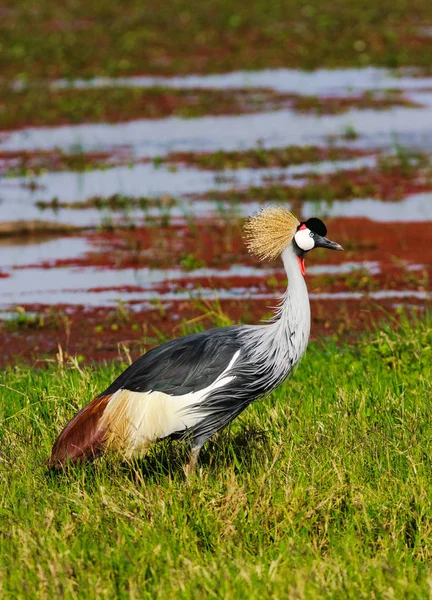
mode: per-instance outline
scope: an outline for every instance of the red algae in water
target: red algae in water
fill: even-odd
[[[53,256],[52,260],[33,264],[20,268],[51,268],[94,267],[115,270],[129,268],[155,267],[160,268],[181,268],[184,261],[185,275],[187,279],[187,257],[198,265],[216,268],[228,267],[234,263],[259,267],[255,259],[248,254],[241,237],[241,218],[225,227],[204,219],[199,224],[199,232],[184,225],[154,228],[138,228],[126,231],[84,233],[83,237],[90,243],[91,250],[75,258],[57,259]],[[378,222],[363,218],[336,218],[325,220],[330,233],[345,249],[344,254],[319,251],[311,252],[307,260],[308,264],[341,264],[347,260],[376,261],[392,261],[394,257],[416,263],[432,264],[432,247],[429,243],[430,223]]]
[[[172,292],[194,289],[238,290],[242,297],[238,299],[222,299],[217,303],[222,311],[234,321],[256,323],[271,312],[268,307],[275,304],[271,299],[283,291],[286,278],[279,261],[266,266],[277,269],[270,276],[267,269],[261,274],[242,276],[226,274],[226,265],[231,266],[229,256],[237,255],[236,264],[248,264],[256,268],[256,261],[248,256],[240,237],[240,219],[227,238],[223,226],[204,220],[200,225],[199,237],[188,227],[143,228],[127,232],[102,233],[98,232],[85,236],[93,245],[93,251],[78,260],[52,262],[56,266],[79,266],[84,269],[96,266],[114,270],[132,266],[138,268],[151,265],[155,246],[163,269],[175,265],[179,270],[180,256],[192,253],[207,265],[214,265],[212,275],[195,277],[185,269],[179,278],[171,281],[167,279],[154,285],[95,286],[87,290],[96,294],[114,289],[125,302],[121,310],[103,307],[61,305],[49,309],[43,305],[23,305],[26,311],[58,314],[57,318],[25,323],[6,322],[0,325],[3,344],[1,365],[20,358],[27,361],[56,356],[58,343],[70,355],[81,354],[88,361],[122,358],[119,348],[123,343],[135,357],[144,349],[159,343],[159,331],[169,339],[188,331],[187,321],[197,319],[205,328],[214,325],[215,308],[210,301],[201,300],[176,299]],[[345,253],[332,253],[316,250],[307,257],[306,269],[316,265],[342,265],[346,262],[368,262],[379,265],[372,274],[367,267],[347,273],[307,275],[308,287],[312,297],[313,336],[328,334],[349,337],[382,316],[383,310],[396,313],[398,300],[394,298],[374,300],[366,294],[378,291],[426,291],[432,274],[432,249],[429,243],[430,223],[380,223],[364,219],[326,219],[330,237],[345,246]],[[321,293],[354,292],[360,296],[338,300],[313,297]],[[138,294],[144,290],[152,290],[155,304],[134,298],[134,302],[127,302],[127,294]],[[402,302],[423,310],[427,303],[414,294]],[[217,275],[218,267],[225,270],[223,277]],[[258,292],[267,298],[253,298]],[[159,248],[157,239],[166,241]],[[3,274],[14,276],[12,271]]]

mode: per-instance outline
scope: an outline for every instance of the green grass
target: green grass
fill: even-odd
[[[332,342],[311,344],[306,357],[292,379],[264,400],[256,403],[202,451],[198,476],[186,483],[181,467],[186,452],[182,444],[159,444],[146,459],[125,465],[108,458],[86,466],[69,467],[64,474],[48,474],[44,465],[54,438],[67,419],[120,372],[120,365],[81,369],[78,363],[39,370],[21,366],[7,368],[1,375],[1,459],[0,596],[7,598],[312,598],[420,598],[430,597],[432,571],[432,414],[430,408],[432,372],[432,320],[430,316],[411,323],[403,320],[399,330],[391,323],[349,345],[338,347]]]
[[[271,2],[265,0],[212,0],[193,4],[187,0],[170,0],[154,3],[131,0],[126,5],[109,0],[55,2],[40,0],[35,4],[29,0],[4,0],[0,20],[0,72],[5,78],[76,77],[100,75],[123,75],[133,73],[165,73],[218,72],[243,68],[295,67],[300,68],[377,65],[390,66],[419,65],[430,69],[432,58],[432,45],[418,30],[432,23],[432,8],[430,0],[322,0]]]

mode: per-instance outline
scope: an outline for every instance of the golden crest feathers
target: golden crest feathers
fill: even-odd
[[[272,205],[267,205],[247,220],[244,226],[244,235],[245,243],[250,253],[259,257],[260,260],[275,259],[291,242],[300,223],[293,213],[289,210],[282,206]]]

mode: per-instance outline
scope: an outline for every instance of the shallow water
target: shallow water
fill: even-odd
[[[152,290],[153,286],[167,282],[173,284],[178,280],[189,279],[192,285],[195,279],[209,278],[216,279],[239,278],[266,278],[275,273],[283,282],[285,275],[282,269],[267,269],[251,267],[240,264],[233,265],[228,269],[218,269],[202,268],[189,271],[178,269],[136,269],[126,268],[122,269],[70,268],[38,268],[33,256],[28,256],[29,262],[19,259],[11,259],[15,266],[32,265],[27,268],[11,269],[6,270],[12,277],[4,279],[0,287],[0,307],[9,308],[17,304],[87,304],[93,306],[115,306],[121,300],[128,301],[164,299],[186,299],[200,294],[202,288],[176,292]],[[364,261],[366,262],[348,262],[341,265],[317,265],[308,267],[308,275],[328,275],[345,274],[358,270],[374,274],[380,271],[378,262]],[[35,255],[39,255],[41,262],[45,261],[50,249],[49,242],[36,249]],[[219,290],[222,298],[239,297],[237,289],[231,297],[228,290]],[[252,289],[240,288],[245,296],[255,295]],[[214,297],[209,290],[204,289],[202,298]],[[78,246],[76,256],[86,249]],[[128,291],[127,287],[142,288]],[[260,297],[274,297],[271,293]],[[65,258],[71,257],[65,252]],[[0,259],[3,259],[0,248]]]
[[[384,201],[373,199],[335,200],[330,202],[322,201],[307,202],[302,204],[303,214],[304,218],[320,215],[324,218],[326,217],[367,218],[373,221],[386,222],[417,222],[432,221],[432,193],[422,193],[411,195],[400,201]]]
[[[184,167],[173,171],[166,167],[157,167],[150,163],[137,164],[132,167],[125,166],[79,173],[71,172],[48,172],[31,180],[39,187],[34,191],[21,185],[26,182],[26,178],[10,178],[0,185],[0,208],[3,221],[19,218],[19,212],[24,206],[34,206],[35,201],[51,201],[55,196],[65,202],[82,202],[91,197],[120,194],[137,198],[141,197],[180,196],[187,194],[205,193],[212,190],[226,190],[236,187],[261,186],[268,177],[281,178],[285,184],[300,186],[302,182],[291,177],[310,172],[320,174],[334,172],[345,169],[354,169],[373,166],[377,160],[372,157],[363,157],[354,160],[336,161],[324,161],[320,163],[306,163],[285,168],[273,168],[226,170],[222,173],[226,182],[220,182],[214,172]],[[181,216],[182,206],[170,212],[173,216]],[[161,211],[155,211],[150,208],[148,214],[154,214]]]
[[[30,241],[19,243],[8,243],[7,239],[0,243],[0,264],[3,270],[9,272],[15,267],[19,267],[62,259],[71,259],[76,257],[89,251],[91,247],[86,239],[77,237],[68,237],[39,242]],[[7,282],[4,282],[4,287],[7,287]]]
[[[289,145],[323,144],[329,136],[340,136],[351,127],[362,136],[356,144],[371,148],[394,147],[395,138],[411,140],[410,145],[431,148],[432,112],[428,106],[422,108],[399,107],[386,110],[362,110],[354,109],[342,114],[328,115],[300,114],[290,110],[266,112],[255,114],[184,119],[176,117],[151,120],[139,120],[114,124],[88,124],[54,127],[28,128],[5,135],[0,142],[0,150],[10,151],[51,150],[57,148],[68,152],[78,148],[85,152],[109,150],[127,146],[135,158],[160,156],[173,151],[196,151],[241,150],[253,148],[260,144],[265,147],[281,147]]]
[[[147,216],[169,215],[170,219],[183,219],[188,216],[192,207],[194,215],[206,215],[227,207],[225,203],[191,201],[186,198],[181,200],[182,195],[194,193],[205,193],[211,190],[227,190],[234,187],[261,186],[268,177],[283,178],[284,182],[290,185],[300,186],[302,181],[293,177],[312,171],[316,173],[328,173],[344,169],[375,165],[374,157],[364,157],[353,160],[313,163],[292,166],[285,169],[275,168],[228,170],[224,171],[224,183],[218,180],[214,173],[192,168],[180,168],[174,171],[166,167],[157,167],[150,163],[77,173],[73,172],[49,172],[31,179],[37,187],[35,190],[23,186],[28,180],[22,177],[0,180],[0,215],[3,222],[20,220],[24,218],[28,220],[46,220],[83,227],[101,225],[108,221],[116,222],[123,220],[135,223],[142,223]],[[125,209],[114,211],[110,209],[88,209],[84,210],[66,209],[40,209],[35,203],[40,201],[49,202],[55,197],[70,203],[82,202],[93,196],[109,196],[113,194],[120,194],[132,197],[158,197],[167,195],[180,197],[180,203],[175,207],[160,209],[152,207],[141,209]],[[250,205],[245,209],[240,208],[241,215],[251,209]]]
[[[126,303],[130,310],[148,310],[154,307],[154,300],[166,304],[175,301],[185,301],[193,299],[212,300],[246,300],[250,299],[267,300],[274,306],[276,299],[274,294],[260,292],[259,288],[253,286],[247,287],[233,287],[229,290],[215,287],[208,288],[202,287],[185,291],[156,291],[144,290],[129,292],[119,289],[104,290],[97,293],[83,289],[72,292],[68,290],[60,290],[56,288],[45,290],[22,290],[16,300],[12,301],[13,305],[19,304],[28,305],[41,304],[49,306],[62,305],[76,305],[92,307],[116,307],[121,303]],[[374,300],[395,299],[413,299],[424,300],[431,299],[430,292],[423,290],[387,290],[374,292],[359,292],[309,293],[310,300],[337,301],[361,300],[366,297]],[[3,301],[4,296],[0,292],[0,300]]]
[[[311,293],[309,297],[313,300],[358,300],[364,297],[365,295],[370,298],[376,300],[392,299],[401,298],[415,298],[421,300],[431,299],[430,292],[423,290],[382,290],[384,291],[368,292],[367,294],[360,292],[347,292],[325,293],[326,292],[318,293]]]
[[[320,69],[308,72],[291,69],[268,69],[260,71],[241,71],[212,75],[197,75],[170,77],[135,76],[122,78],[96,78],[88,80],[59,80],[53,83],[53,87],[60,88],[83,88],[117,86],[143,87],[160,86],[179,88],[213,88],[217,89],[254,88],[266,88],[289,93],[299,93],[305,95],[321,95],[356,93],[368,90],[386,90],[395,88],[405,90],[427,88],[431,86],[430,78],[416,77],[410,76],[407,72],[399,74],[383,69],[370,67],[361,69]]]
[[[167,78],[135,77],[117,80],[100,79],[72,82],[78,88],[108,85],[228,88],[258,87],[307,95],[352,96],[367,90],[403,89],[407,98],[422,104],[422,108],[401,107],[385,110],[351,110],[342,114],[329,115],[299,114],[289,110],[266,112],[257,114],[186,119],[176,118],[131,121],[127,123],[31,128],[0,135],[0,151],[45,150],[51,149],[91,151],[125,148],[134,161],[180,151],[242,150],[253,148],[311,144],[327,145],[329,136],[336,138],[333,143],[355,148],[392,151],[396,142],[415,149],[432,150],[432,78],[416,78],[406,73],[397,78],[385,69],[320,70],[309,73],[284,69],[214,75]],[[303,185],[301,175],[311,171],[319,173],[375,166],[376,157],[368,157],[352,160],[298,165],[288,168],[224,170],[223,179],[211,172],[181,166],[174,170],[147,162],[83,172],[49,172],[31,179],[37,189],[23,187],[30,181],[25,178],[0,179],[0,221],[35,220],[85,227],[122,223],[145,226],[148,216],[168,215],[172,223],[180,223],[192,217],[196,220],[230,215],[245,216],[255,211],[259,205],[253,201],[238,204],[190,199],[187,194],[263,185],[269,177],[278,177],[291,185]],[[199,294],[201,298],[239,299],[244,296],[259,299],[274,298],[260,288],[235,284],[232,289],[161,291],[161,284],[188,278],[193,289],[195,279],[206,277],[218,278],[285,276],[281,270],[254,268],[235,263],[229,268],[184,271],[180,269],[126,269],[62,268],[42,269],[37,265],[54,263],[57,259],[73,259],[91,250],[86,238],[75,235],[36,243],[0,244],[0,273],[11,275],[0,279],[0,309],[25,304],[115,306],[119,300],[136,301],[141,310],[157,297],[166,303]],[[301,209],[303,216],[365,218],[380,222],[432,222],[432,193],[410,195],[399,201],[362,198],[347,200],[303,202]],[[116,193],[134,197],[175,196],[179,203],[170,209],[148,208],[116,211],[89,209],[39,210],[36,201],[50,201],[55,197],[64,202],[82,202],[93,196],[110,196]],[[371,276],[381,274],[380,262],[363,261],[360,250],[356,261],[350,260],[337,265],[315,265],[308,268],[308,275],[343,275],[360,268]],[[378,301],[389,298],[414,298],[421,301],[428,297],[427,290],[375,290],[368,296]],[[310,295],[315,300],[359,300],[364,292],[347,290],[342,292],[321,292]],[[346,131],[358,132],[358,139],[338,139]],[[420,272],[424,265],[416,264],[405,267]],[[54,86],[65,87],[72,83],[59,81]],[[138,286],[139,290],[127,291],[124,286]]]
[[[364,218],[382,222],[417,222],[432,221],[432,193],[412,194],[401,201],[386,201],[364,198],[342,201],[338,200],[328,201],[307,201],[302,203],[302,218],[320,215],[322,219],[331,217]],[[97,227],[104,225],[124,225],[145,226],[148,217],[162,216],[158,208],[142,209],[129,209],[125,211],[113,211],[109,209],[92,209],[80,210],[61,208],[56,210],[48,209],[41,210],[32,204],[23,206],[9,201],[0,207],[4,209],[5,221],[12,221],[24,218],[32,220],[37,219],[54,223],[86,228]],[[181,204],[166,211],[172,224],[181,224],[191,217],[198,218],[219,217],[226,215],[245,217],[258,210],[260,205],[256,202],[238,203],[231,205],[225,202],[188,200],[184,199]],[[288,202],[284,204],[288,208],[295,208]],[[54,250],[52,256],[57,256]],[[54,248],[57,242],[53,242]]]

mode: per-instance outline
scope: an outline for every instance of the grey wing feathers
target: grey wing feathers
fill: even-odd
[[[138,359],[127,369],[104,391],[100,396],[111,394],[122,388],[138,392],[159,391],[172,395],[181,395],[197,391],[209,386],[225,370],[233,356],[240,349],[239,334],[240,326],[233,326],[206,331],[176,339],[166,343],[150,351]]]

